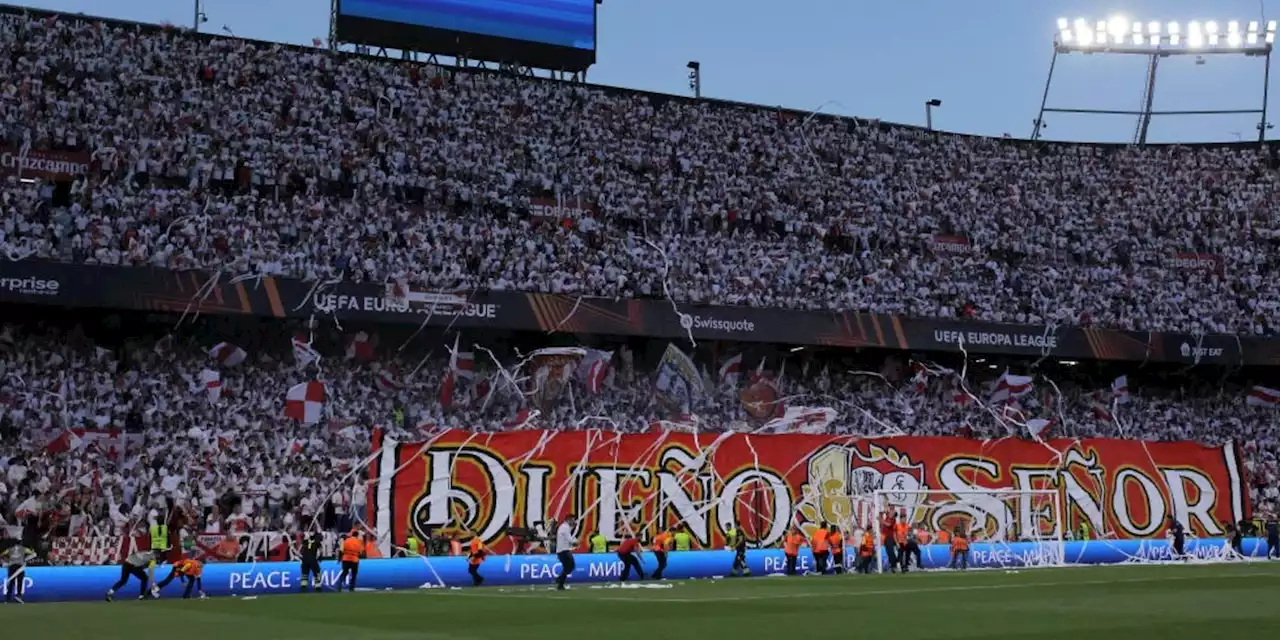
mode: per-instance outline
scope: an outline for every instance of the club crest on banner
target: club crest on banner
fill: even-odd
[[[808,532],[815,530],[822,521],[831,522],[848,529],[864,528],[874,521],[872,494],[876,491],[901,491],[900,495],[889,493],[889,502],[913,511],[919,509],[920,494],[914,492],[926,489],[926,469],[924,463],[912,461],[910,457],[891,446],[880,446],[868,440],[848,445],[831,444],[823,447],[809,457],[807,467],[807,481],[801,487],[801,504],[798,511],[803,518],[801,528]]]

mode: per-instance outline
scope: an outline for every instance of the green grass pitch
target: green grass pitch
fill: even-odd
[[[159,600],[0,606],[1,637],[47,640],[243,639],[302,640],[422,639],[427,640],[700,640],[810,637],[910,640],[916,639],[1001,638],[1124,640],[1236,637],[1280,637],[1280,562],[1232,565],[1136,566],[894,575],[767,578],[670,582],[660,588],[591,588],[602,585],[581,584],[566,592],[527,587],[317,594],[210,599],[205,601]]]

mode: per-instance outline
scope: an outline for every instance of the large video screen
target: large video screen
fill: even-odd
[[[520,63],[532,66],[580,71],[594,62],[596,42],[596,0],[340,0],[338,21],[338,39],[345,42],[468,57],[473,59]]]

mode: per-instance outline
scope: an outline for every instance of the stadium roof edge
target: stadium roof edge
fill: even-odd
[[[876,126],[914,131],[923,136],[960,136],[968,138],[980,138],[1003,144],[1025,144],[1039,147],[1078,146],[1114,149],[1132,147],[1131,143],[1118,143],[1079,141],[1036,141],[1019,137],[999,137],[957,132],[931,131],[916,125],[888,122],[874,118],[818,113],[816,118],[832,122],[854,122],[860,125]],[[714,107],[770,111],[801,119],[810,117],[814,113],[808,110],[704,97],[700,98],[600,84],[582,83],[587,86],[611,93],[629,95],[664,101],[676,101],[688,104],[704,104]],[[81,13],[62,12],[0,3],[0,18],[27,14],[37,18],[64,17],[121,28],[134,28],[146,31],[165,29],[166,25],[111,18]],[[226,39],[241,40],[261,45],[276,46],[299,51],[317,51],[314,47],[235,36],[198,32],[195,36],[204,39]],[[1159,147],[1215,148],[1259,145],[1257,141],[1239,141],[1235,142],[1167,143],[1151,143],[1146,146]],[[490,73],[497,74],[501,71],[472,68],[463,68],[440,64],[441,68],[457,72]],[[529,81],[562,83],[566,81],[549,78],[525,77]],[[339,52],[343,57],[373,57],[350,52]],[[189,28],[171,25],[166,27],[186,32]],[[1266,145],[1280,145],[1280,139],[1261,144]],[[389,59],[394,62],[404,61]]]

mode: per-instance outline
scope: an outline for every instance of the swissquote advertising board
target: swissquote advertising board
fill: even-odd
[[[465,527],[503,554],[512,548],[508,528],[530,528],[575,513],[583,522],[583,529],[617,542],[628,528],[647,540],[661,526],[686,525],[701,546],[718,546],[733,523],[767,545],[776,543],[792,523],[811,530],[824,520],[852,527],[872,521],[866,501],[848,498],[881,490],[1058,489],[1071,531],[1083,522],[1121,539],[1163,536],[1168,516],[1175,516],[1201,538],[1224,535],[1223,524],[1249,517],[1247,488],[1235,445],[1212,447],[1189,443],[1147,443],[1119,440],[1056,440],[1040,443],[1009,438],[991,442],[949,437],[858,438],[792,434],[774,435],[657,433],[624,435],[598,431],[558,432],[528,431],[483,434],[450,431],[430,442],[382,442],[369,470],[371,485],[369,520],[401,547],[411,532],[423,539],[433,530]],[[919,509],[913,520],[936,530],[964,526],[974,531],[977,539],[1012,540],[1050,536],[1055,522],[1047,500],[975,498],[968,506],[929,507],[904,493],[899,501]]]
[[[296,318],[328,314],[342,321],[446,327],[633,336],[674,339],[721,340],[769,343],[999,354],[1076,359],[1169,362],[1197,365],[1280,365],[1280,338],[1123,331],[1094,328],[1025,326],[966,320],[918,319],[886,314],[696,305],[676,305],[661,299],[620,300],[505,291],[433,291],[414,285],[345,282],[321,283],[267,276],[248,279],[196,271],[176,271],[137,267],[111,267],[28,261],[0,262],[0,303],[33,304],[119,309]]]

